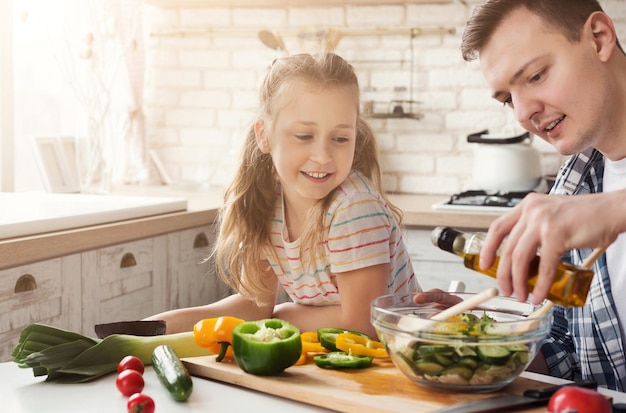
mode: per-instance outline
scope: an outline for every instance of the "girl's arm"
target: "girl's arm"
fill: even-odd
[[[373,299],[387,293],[387,283],[389,275],[389,264],[381,264],[337,274],[337,283],[341,298],[341,305],[317,306],[289,303],[284,303],[275,307],[273,316],[290,322],[296,326],[302,331],[314,331],[319,328],[330,327],[350,329],[365,333],[375,338],[376,333],[370,321],[371,303]]]
[[[254,320],[272,317],[272,313],[273,305],[265,306],[258,306],[255,301],[249,300],[238,294],[234,294],[219,301],[207,305],[201,306],[176,309],[164,312],[149,317],[144,320],[164,320],[166,323],[166,334],[176,333],[181,332],[192,331],[195,323],[203,319],[224,316],[231,316],[247,320]]]

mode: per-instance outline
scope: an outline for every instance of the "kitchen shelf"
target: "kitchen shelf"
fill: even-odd
[[[355,1],[345,0],[244,0],[146,0],[146,4],[164,8],[198,8],[203,7],[256,8],[287,7],[307,7],[361,5],[390,5],[397,4],[401,5],[412,4],[440,4],[451,3],[453,0],[359,0]]]

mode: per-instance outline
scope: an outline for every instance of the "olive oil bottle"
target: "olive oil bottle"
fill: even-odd
[[[464,258],[465,267],[495,278],[499,261],[498,255],[490,269],[482,270],[479,265],[480,253],[486,234],[481,232],[462,232],[449,227],[436,227],[431,234],[431,240],[433,244],[443,250],[457,255]],[[567,307],[579,307],[584,305],[587,297],[594,274],[591,270],[561,261],[557,268],[554,281],[548,293],[547,298],[556,304]],[[538,279],[539,255],[529,263],[528,289],[531,293]]]

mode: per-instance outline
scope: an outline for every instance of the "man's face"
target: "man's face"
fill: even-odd
[[[606,135],[602,121],[609,113],[608,93],[610,88],[603,76],[605,70],[594,52],[593,43],[583,36],[580,43],[571,43],[563,34],[547,28],[541,18],[520,7],[504,18],[484,48],[480,52],[480,65],[495,99],[510,106],[522,127],[550,143],[562,154],[576,153],[596,144],[602,135]]]

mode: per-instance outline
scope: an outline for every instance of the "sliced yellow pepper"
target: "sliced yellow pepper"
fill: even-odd
[[[307,353],[302,353],[299,358],[294,365],[299,366],[297,365],[302,365],[306,364],[308,360],[307,355]]]
[[[309,331],[301,333],[302,349],[302,353],[323,352],[329,351],[323,347],[319,341],[317,333]]]
[[[301,355],[299,359],[294,365],[301,365],[305,364],[308,360],[308,353],[326,353],[329,351],[323,347],[319,341],[317,332],[307,331],[307,332],[301,332],[302,351]]]
[[[389,356],[382,343],[378,341],[372,340],[365,337],[350,333],[342,333],[337,335],[336,342],[336,346],[338,349],[351,354],[359,356],[366,356],[378,358],[384,358]]]

